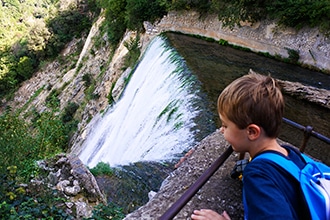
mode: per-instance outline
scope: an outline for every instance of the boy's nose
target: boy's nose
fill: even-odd
[[[224,134],[224,129],[221,125],[220,129],[220,133]]]

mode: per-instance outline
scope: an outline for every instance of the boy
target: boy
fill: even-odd
[[[260,75],[253,72],[249,74],[237,79],[224,89],[218,99],[218,111],[222,124],[220,131],[236,152],[243,153],[248,152],[252,160],[244,169],[243,178],[243,189],[244,213],[245,219],[265,219],[269,220],[274,219],[310,219],[310,214],[298,181],[289,173],[274,163],[263,159],[252,161],[256,156],[261,154],[266,151],[272,151],[282,156],[295,162],[299,167],[303,167],[305,163],[299,153],[293,148],[286,146],[281,146],[277,143],[276,139],[279,134],[284,108],[284,100],[280,89],[276,81],[269,76]],[[195,210],[191,216],[192,220],[210,219],[214,220],[219,219],[231,219],[226,212],[221,215],[211,210],[205,209],[200,210]]]

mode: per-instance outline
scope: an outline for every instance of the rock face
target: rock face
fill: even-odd
[[[251,49],[252,51],[268,53],[274,56],[278,55],[282,57],[289,57],[288,50],[293,50],[298,52],[300,57],[299,62],[305,65],[311,66],[330,72],[330,38],[319,32],[317,28],[304,28],[297,30],[290,28],[280,27],[273,21],[266,20],[252,24],[241,22],[241,27],[235,27],[231,29],[223,26],[216,15],[209,15],[201,19],[199,13],[191,11],[187,12],[171,12],[166,16],[153,28],[149,27],[149,32],[176,31],[188,34],[198,35],[211,38],[217,40],[223,39],[232,44]]]
[[[281,80],[277,79],[277,80],[281,87],[284,93],[290,94],[290,95],[298,98],[299,99],[304,100],[324,107],[330,109],[330,91],[325,89],[316,88],[312,86],[307,86],[302,84],[298,82],[293,82]],[[254,71],[250,69],[249,73],[255,72]]]
[[[298,82],[294,82],[284,81],[278,80],[280,84],[284,91],[292,96],[299,98],[299,99],[308,101],[324,107],[330,109],[330,91],[325,89],[321,89],[310,86],[307,86],[302,84]]]
[[[106,200],[104,196],[101,192],[94,177],[77,156],[71,155],[60,154],[55,157],[51,159],[39,162],[39,167],[45,171],[47,178],[40,181],[34,181],[37,182],[42,182],[48,184],[49,188],[55,189],[63,193],[63,195],[71,202],[66,202],[67,211],[75,216],[75,219],[81,219],[92,216],[92,211],[94,206],[101,203],[106,204]]]

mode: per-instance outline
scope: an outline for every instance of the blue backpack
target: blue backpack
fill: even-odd
[[[255,159],[266,159],[270,160],[274,162],[293,175],[300,183],[304,196],[309,207],[310,213],[313,220],[330,220],[330,167],[329,167],[322,163],[314,160],[302,153],[301,155],[304,159],[306,163],[305,167],[301,169],[292,161],[285,158],[279,155],[274,153],[268,152],[269,153],[264,153],[256,157]]]

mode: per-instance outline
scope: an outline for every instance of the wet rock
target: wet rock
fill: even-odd
[[[327,108],[330,109],[330,91],[325,89],[316,88],[311,86],[307,86],[302,84],[298,82],[292,82],[280,80],[278,80],[280,83],[285,93],[289,94],[302,100],[306,100],[307,101]]]
[[[307,101],[327,108],[330,109],[330,91],[325,89],[318,88],[311,86],[304,85],[301,83],[297,82],[293,82],[282,80],[277,79],[278,82],[282,88],[284,93],[286,93],[290,95],[298,98],[302,100],[306,100]],[[251,69],[250,68],[249,73],[256,72]]]
[[[65,194],[69,196],[74,196],[78,194],[81,190],[80,186],[78,185],[74,186],[65,187],[64,190]]]

